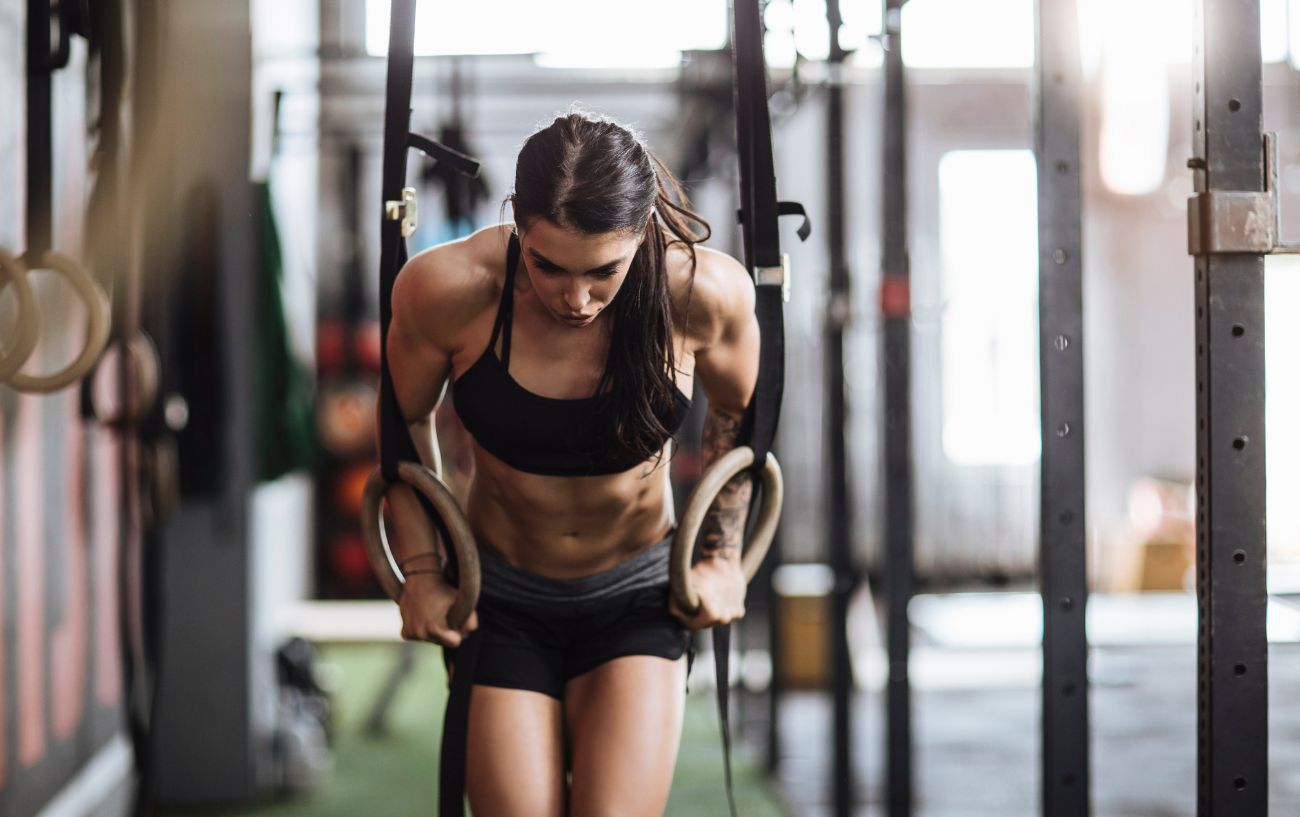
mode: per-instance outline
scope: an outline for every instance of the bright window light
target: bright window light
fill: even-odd
[[[1166,57],[1150,47],[1150,31],[1159,30],[1161,20],[1154,0],[1129,10],[1130,25],[1112,28],[1105,32],[1102,49],[1100,84],[1101,94],[1100,171],[1103,182],[1113,192],[1129,195],[1145,195],[1160,189],[1165,179],[1171,116],[1169,72]]]
[[[903,7],[904,59],[909,66],[921,68],[971,68],[1032,67],[1034,63],[1034,31],[1033,0],[911,0]],[[1191,60],[1194,37],[1193,0],[1089,0],[1079,4],[1083,60],[1089,74],[1094,74],[1107,38],[1128,31],[1141,33],[1143,50],[1155,53],[1164,63],[1185,63]],[[1300,0],[1261,0],[1261,47],[1263,62],[1281,62],[1290,52],[1288,26],[1300,26],[1296,19]]]
[[[1300,309],[1300,259],[1292,256],[1269,256],[1266,260],[1266,444],[1267,448],[1266,467],[1268,518],[1268,550],[1271,561],[1300,562],[1300,504],[1295,500],[1300,494],[1300,472],[1294,464],[1300,460],[1300,426],[1294,420],[1300,413],[1300,369],[1294,365],[1295,354],[1300,348],[1300,322],[1293,318]]]
[[[1038,387],[1037,252],[1036,164],[1032,151],[961,151],[945,153],[939,164],[940,229],[944,315],[942,323],[943,443],[947,456],[957,464],[975,466],[1031,465],[1041,452]]]
[[[1031,67],[1034,63],[1034,29],[1033,0],[909,0],[902,10],[903,56],[906,65],[919,68],[964,68]]]
[[[1141,47],[1156,55],[1167,64],[1183,64],[1191,61],[1196,34],[1195,25],[1194,0],[1093,0],[1080,4],[1080,23],[1083,34],[1083,56],[1085,67],[1089,74],[1094,74],[1109,40],[1128,37],[1135,32],[1140,34]],[[1266,64],[1287,60],[1291,40],[1287,23],[1296,16],[1288,10],[1300,5],[1296,0],[1261,0],[1260,6],[1262,59]]]
[[[729,25],[726,0],[659,0],[651,6],[620,0],[553,0],[543,3],[532,0],[479,0],[475,4],[421,1],[417,3],[415,50],[417,56],[538,54],[538,63],[550,67],[658,68],[679,65],[681,51],[718,49],[726,46]],[[387,53],[390,15],[390,0],[366,0],[366,52],[379,57]]]
[[[794,65],[797,56],[816,61],[824,60],[828,57],[830,36],[825,0],[770,0],[764,11],[764,21],[767,31],[765,42],[765,55],[769,66],[776,68],[788,68]],[[840,46],[850,52],[874,51],[871,35],[880,33],[880,6],[855,2],[841,5],[841,17],[842,25],[838,34]]]

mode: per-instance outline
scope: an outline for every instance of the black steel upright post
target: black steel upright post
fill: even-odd
[[[1041,464],[1040,577],[1044,621],[1043,638],[1041,781],[1042,814],[1052,817],[1086,817],[1090,812],[1089,771],[1088,650],[1085,620],[1087,593],[1085,503],[1084,399],[1080,144],[1081,65],[1076,0],[1036,0],[1037,62],[1034,89],[1035,145],[1038,173],[1040,362],[1042,455]]]
[[[829,287],[825,334],[825,375],[827,452],[828,556],[834,578],[829,629],[833,704],[831,786],[834,817],[850,817],[854,812],[855,791],[851,741],[853,684],[847,630],[848,606],[855,583],[850,536],[850,494],[846,437],[847,415],[844,362],[844,332],[850,317],[850,286],[845,237],[844,102],[841,69],[847,53],[840,47],[838,34],[842,24],[839,0],[826,0],[830,37],[828,63],[831,78],[827,88],[826,174],[829,270]]]
[[[907,248],[906,147],[906,113],[901,21],[904,0],[885,0],[884,121],[882,184],[882,261],[881,310],[883,327],[884,415],[885,582],[888,671],[886,691],[886,732],[887,804],[889,817],[907,817],[912,813],[913,793],[911,699],[909,672],[910,632],[907,608],[914,593],[912,453],[911,439],[910,262]]]
[[[1195,300],[1197,400],[1197,589],[1199,612],[1198,647],[1198,816],[1203,817],[1259,816],[1268,812],[1268,680],[1266,623],[1265,382],[1264,256],[1252,252],[1205,253],[1195,257]],[[1262,127],[1262,85],[1259,0],[1199,0],[1196,33],[1197,42],[1192,163],[1196,193],[1235,196],[1266,190]]]

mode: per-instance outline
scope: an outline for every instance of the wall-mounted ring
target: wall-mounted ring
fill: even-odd
[[[694,614],[700,607],[699,595],[693,586],[690,573],[695,542],[710,506],[729,481],[754,463],[754,450],[747,446],[740,446],[730,451],[714,462],[706,471],[688,499],[671,547],[670,562],[670,587],[675,600],[684,612]],[[756,574],[773,540],[783,504],[783,482],[781,470],[775,457],[769,452],[761,473],[762,493],[758,515],[741,558],[742,571],[747,582]]]
[[[112,427],[140,424],[154,408],[158,398],[161,376],[161,364],[157,347],[146,332],[139,330],[128,339],[112,343],[100,358],[100,362],[92,376],[91,404],[94,415],[101,424]],[[123,356],[120,365],[131,367],[127,380],[131,390],[115,405],[107,404],[101,396],[98,388],[101,372],[114,367],[108,367],[103,364],[108,358],[109,350],[114,348]]]
[[[62,275],[82,299],[87,307],[87,329],[84,348],[78,357],[63,369],[47,375],[28,375],[20,371],[11,375],[8,380],[13,387],[23,392],[48,393],[60,390],[79,380],[87,374],[99,358],[107,344],[111,319],[111,308],[108,297],[90,275],[70,257],[51,251],[44,254],[38,266],[29,266],[28,270],[43,269]]]
[[[12,345],[0,347],[0,381],[7,380],[21,369],[34,349],[39,335],[39,316],[25,267],[9,253],[0,248],[0,291],[12,284],[17,298],[17,318],[13,334]]]

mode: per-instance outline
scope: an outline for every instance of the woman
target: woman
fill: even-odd
[[[697,246],[709,226],[688,210],[676,181],[627,128],[607,120],[572,112],[530,136],[518,155],[512,222],[418,254],[403,268],[395,284],[387,356],[398,402],[426,465],[434,460],[430,415],[450,379],[456,409],[474,440],[475,469],[464,508],[481,550],[484,590],[476,613],[460,632],[447,628],[446,613],[456,592],[442,576],[431,527],[409,487],[391,489],[395,555],[408,577],[400,602],[404,637],[441,643],[453,673],[456,647],[476,628],[482,644],[469,713],[467,793],[474,814],[525,817],[663,814],[682,726],[690,631],[741,618],[746,590],[738,556],[751,485],[740,476],[723,491],[706,522],[692,578],[703,605],[690,616],[669,601],[667,555],[675,520],[668,474],[671,438],[684,418],[696,380],[709,401],[703,439],[706,464],[734,447],[757,378],[759,343],[751,280],[743,267],[729,256]]]

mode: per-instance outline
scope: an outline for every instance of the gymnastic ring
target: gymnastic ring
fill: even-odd
[[[400,480],[414,488],[430,502],[449,535],[457,560],[459,575],[459,586],[456,599],[447,613],[447,622],[450,628],[459,630],[463,627],[476,607],[481,584],[479,557],[473,533],[452,492],[433,471],[423,465],[408,461],[400,463],[398,473]],[[381,586],[390,599],[397,601],[401,593],[404,581],[385,538],[381,519],[382,501],[390,485],[383,475],[381,468],[376,468],[367,480],[363,495],[361,511],[362,533],[370,563]]]
[[[740,446],[730,451],[711,465],[705,472],[687,500],[681,521],[674,536],[670,558],[670,582],[674,600],[683,611],[692,614],[699,610],[700,600],[690,578],[695,541],[709,509],[718,495],[728,482],[753,464],[755,451],[747,446]],[[771,545],[780,516],[783,500],[783,479],[779,464],[772,454],[768,453],[761,475],[762,483],[761,502],[757,518],[741,558],[742,571],[747,583],[756,574]]]
[[[0,276],[4,281],[0,288],[12,284],[16,291],[18,311],[15,346],[6,354],[0,352],[0,381],[7,380],[21,369],[34,349],[39,335],[39,318],[32,289],[28,280],[26,268],[10,254],[0,248]]]
[[[111,320],[109,299],[95,281],[71,257],[52,251],[45,253],[38,269],[45,269],[61,274],[81,297],[87,306],[87,333],[85,345],[80,355],[64,369],[48,375],[27,375],[19,371],[8,378],[10,384],[21,392],[50,393],[65,388],[83,377],[96,362],[107,344]]]
[[[111,427],[118,427],[140,423],[155,406],[160,388],[161,368],[160,357],[156,346],[150,336],[143,330],[139,330],[127,340],[113,343],[123,348],[124,365],[132,365],[135,371],[129,382],[135,387],[133,393],[123,398],[116,411],[104,406],[92,390],[91,402],[94,415],[101,424]],[[98,377],[98,367],[94,376]]]

